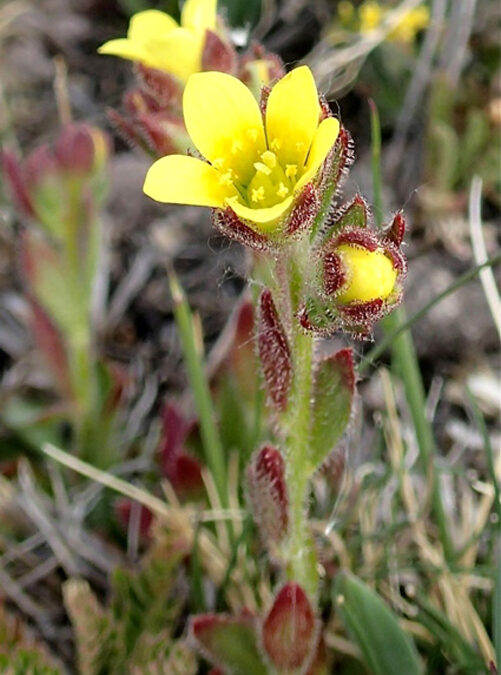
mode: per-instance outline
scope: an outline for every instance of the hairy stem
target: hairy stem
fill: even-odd
[[[288,578],[299,583],[312,598],[316,595],[318,584],[314,546],[309,531],[307,517],[307,503],[310,473],[308,462],[308,447],[310,426],[314,337],[310,334],[304,332],[297,319],[298,301],[301,296],[300,287],[308,278],[308,261],[303,252],[309,249],[300,240],[288,259],[277,261],[275,278],[277,283],[274,293],[275,301],[281,322],[287,331],[291,355],[293,377],[287,407],[281,416],[280,423],[285,444],[286,479],[290,506],[289,536],[284,548]]]
[[[314,557],[314,551],[307,525],[307,503],[309,476],[307,461],[308,452],[308,439],[310,419],[310,405],[312,381],[313,337],[302,332],[298,326],[294,331],[292,343],[292,360],[294,367],[294,375],[291,394],[286,417],[286,431],[287,435],[286,458],[287,481],[290,501],[290,536],[287,544],[288,572],[290,578],[296,581],[311,595],[315,595],[318,583]]]

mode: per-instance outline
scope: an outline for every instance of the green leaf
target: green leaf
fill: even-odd
[[[347,572],[340,572],[337,577],[334,589],[335,602],[344,625],[354,641],[361,650],[364,662],[371,675],[422,675],[423,665],[412,640],[400,627],[396,616],[386,605],[376,592],[369,588],[358,578]]]
[[[309,451],[308,460],[312,470],[316,470],[333,449],[343,433],[349,421],[355,385],[352,353],[351,349],[344,349],[319,362],[313,377],[311,421],[309,440]]]
[[[191,623],[191,632],[203,655],[215,664],[224,666],[234,675],[267,675],[268,671],[259,653],[252,619],[246,616],[236,617],[214,614],[195,616]]]

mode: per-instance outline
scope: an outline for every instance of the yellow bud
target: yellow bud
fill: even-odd
[[[394,289],[397,273],[391,260],[381,251],[369,251],[361,247],[349,244],[343,244],[335,250],[340,254],[347,279],[336,300],[343,304],[368,302],[377,299],[386,299]]]

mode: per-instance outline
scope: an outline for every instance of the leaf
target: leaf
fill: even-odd
[[[312,390],[312,404],[308,459],[312,470],[316,470],[327,457],[333,449],[343,433],[350,419],[351,409],[355,386],[355,380],[352,349],[344,349],[318,363],[314,374]]]
[[[423,675],[423,665],[412,639],[402,630],[394,613],[390,610],[377,593],[368,587],[360,579],[345,571],[338,574],[334,588],[335,602],[341,618],[347,630],[362,652],[364,662],[371,675]]]
[[[234,675],[267,675],[268,671],[259,653],[252,618],[246,615],[236,617],[220,614],[207,614],[194,617],[191,621],[190,632],[195,642],[204,656],[213,663],[228,669]]]

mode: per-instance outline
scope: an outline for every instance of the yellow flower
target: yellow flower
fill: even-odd
[[[417,33],[428,26],[430,18],[429,8],[422,5],[406,13],[396,27],[388,34],[387,39],[393,42],[410,43],[414,41]],[[360,32],[365,33],[370,32],[378,28],[387,15],[389,10],[380,5],[376,0],[367,0],[358,8],[359,27]]]
[[[370,251],[359,246],[348,244],[342,244],[336,250],[340,255],[347,278],[336,299],[339,304],[358,303],[365,303],[378,299],[385,300],[393,292],[397,276],[397,272],[392,261],[387,257],[383,251]]]
[[[107,42],[98,49],[99,53],[113,55],[139,62],[146,66],[166,71],[185,82],[192,73],[200,72],[202,52],[207,29],[216,31],[216,10],[217,0],[187,0],[182,11],[180,27],[172,17],[161,11],[152,9],[137,13],[131,18],[127,38],[115,39]]]
[[[377,28],[384,18],[384,13],[382,8],[376,1],[368,0],[360,6],[358,11],[360,24],[360,32],[364,33],[369,32]]]
[[[185,88],[183,102],[185,124],[192,141],[207,162],[189,156],[171,155],[156,161],[148,172],[144,186],[145,193],[158,201],[211,207],[223,209],[229,207],[255,230],[269,233],[277,230],[291,209],[298,194],[307,183],[313,181],[335,142],[339,132],[339,121],[331,116],[323,119],[313,76],[308,67],[302,66],[290,72],[274,86],[268,98],[264,122],[257,102],[247,87],[235,77],[219,72],[209,72],[192,75]]]
[[[428,26],[430,19],[430,12],[428,7],[424,6],[420,6],[410,11],[403,17],[401,21],[387,37],[391,41],[405,43],[411,43],[415,40],[416,34]]]

